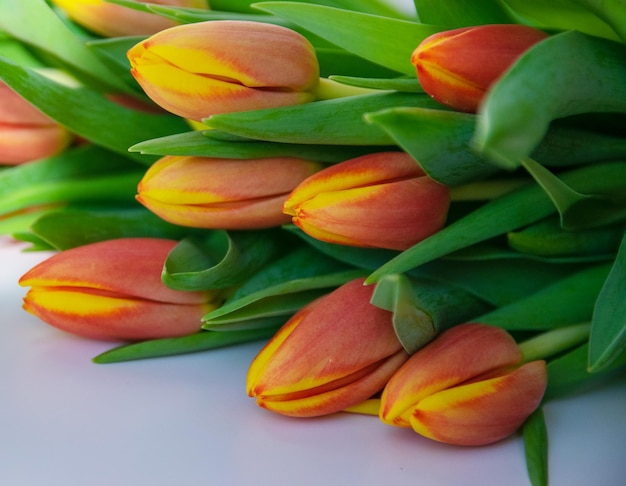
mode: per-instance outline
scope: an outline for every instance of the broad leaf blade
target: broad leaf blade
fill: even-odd
[[[626,348],[626,232],[610,273],[599,295],[593,315],[591,335],[589,345],[589,368],[591,372],[601,371],[608,367]]]
[[[255,4],[255,7],[284,18],[307,29],[330,42],[366,59],[401,73],[415,75],[415,70],[410,61],[411,53],[424,38],[445,29],[441,27],[346,10],[311,4],[290,2],[262,2]]]

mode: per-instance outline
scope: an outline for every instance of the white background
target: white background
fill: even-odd
[[[274,415],[257,407],[245,393],[245,375],[250,362],[262,344],[258,343],[191,355],[107,365],[93,365],[90,359],[114,344],[84,340],[53,329],[20,309],[25,290],[17,286],[18,278],[47,254],[19,253],[20,247],[4,239],[0,243],[0,484],[5,486],[256,485],[325,485],[528,486],[521,439],[516,436],[495,445],[478,448],[457,448],[425,439],[408,430],[384,426],[374,417],[344,414],[318,419],[292,419]],[[593,392],[548,404],[545,409],[550,437],[551,486],[618,486],[626,484],[626,381]]]
[[[48,254],[19,252],[20,246],[0,239],[0,310],[0,484],[6,486],[255,485],[397,485],[528,486],[522,440],[516,436],[490,447],[462,448],[435,443],[408,430],[384,426],[375,417],[343,414],[317,419],[296,419],[279,416],[258,408],[245,393],[245,376],[248,365],[262,344],[258,343],[190,355],[96,366],[89,360],[114,344],[86,340],[58,331],[20,309],[25,290],[17,285],[18,278]],[[626,419],[626,382],[622,381],[583,395],[548,404],[545,410],[550,436],[551,486],[625,485]]]

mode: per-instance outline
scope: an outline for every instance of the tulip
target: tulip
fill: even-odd
[[[69,18],[81,26],[101,36],[108,37],[143,35],[149,35],[174,26],[178,23],[156,14],[144,12],[109,3],[103,0],[51,0],[55,5],[65,12]],[[187,7],[203,9],[208,9],[208,0],[151,0],[151,3],[179,7]]]
[[[295,188],[284,203],[283,211],[292,216],[293,223],[309,235],[322,241],[343,245],[404,250],[439,230],[445,222],[449,205],[449,188],[429,178],[410,156],[401,152],[385,152],[362,156],[326,168],[308,178]]]
[[[214,114],[293,105],[314,101],[314,95],[310,92],[319,83],[319,66],[313,46],[301,35],[290,29],[275,25],[249,21],[207,21],[174,27],[160,32],[134,46],[128,53],[132,74],[148,96],[161,107],[184,118],[199,121]]]
[[[523,25],[513,24],[494,24],[474,27],[468,27],[442,32],[429,36],[419,44],[412,54],[411,62],[416,68],[418,79],[424,91],[437,101],[458,111],[474,113],[490,87],[514,62],[518,57],[533,45],[549,36],[543,31]]]
[[[391,313],[369,304],[373,287],[363,285],[363,279],[357,279],[347,283],[330,293],[317,299],[300,310],[285,324],[257,355],[250,366],[247,377],[247,392],[261,407],[280,414],[301,417],[317,416],[334,413],[358,404],[380,391],[390,377],[408,357],[394,333]]]
[[[172,240],[152,238],[123,238],[94,243],[60,252],[39,264],[26,273],[19,281],[20,285],[30,287],[24,299],[24,309],[56,328],[87,338],[109,340],[140,340],[187,335],[200,330],[202,316],[216,307],[218,296],[215,292],[187,292],[169,289],[161,281],[162,268],[167,255],[178,242]]]
[[[0,81],[0,164],[7,165],[16,165],[55,155],[64,150],[70,142],[71,136],[67,130],[38,110],[4,83]]]
[[[514,433],[531,413],[539,406],[547,385],[546,361],[539,360],[521,364],[522,354],[514,339],[503,329],[475,323],[458,325],[446,331],[411,357],[388,382],[381,396],[380,419],[385,423],[402,427],[411,427],[419,434],[441,442],[458,445],[484,445],[498,441]]]
[[[281,212],[282,203],[291,190],[308,176],[321,169],[320,163],[289,157],[282,157],[255,159],[228,159],[187,156],[166,156],[159,160],[147,171],[139,185],[137,200],[162,219],[178,225],[200,228],[227,229],[254,229],[278,226],[289,221],[288,217]]]

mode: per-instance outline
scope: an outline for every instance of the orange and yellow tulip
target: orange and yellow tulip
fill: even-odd
[[[0,165],[16,165],[55,155],[63,151],[70,144],[71,136],[67,130],[34,107],[5,84],[0,81]]]
[[[177,26],[160,32],[141,42],[129,50],[128,55],[131,65],[131,72],[146,94],[156,103],[165,109],[184,118],[199,121],[214,114],[293,105],[314,101],[315,96],[310,92],[319,83],[319,64],[313,47],[307,39],[291,29],[261,22],[226,21],[209,21]]]
[[[261,407],[280,414],[301,417],[318,416],[337,412],[362,402],[381,390],[390,377],[409,357],[397,339],[393,329],[391,313],[369,304],[373,289],[363,285],[363,279],[357,279],[314,301],[295,314],[277,333],[258,354],[250,366],[247,377],[247,392]]]
[[[24,309],[56,328],[87,338],[106,340],[140,340],[187,335],[199,331],[203,315],[216,307],[219,296],[216,292],[188,292],[169,289],[161,282],[161,273],[166,257],[178,242],[173,240],[150,238],[123,238],[94,243],[60,252],[35,266],[20,279],[20,285],[30,287],[24,299]]]
[[[476,112],[488,89],[514,62],[518,57],[533,45],[547,37],[546,33],[540,30],[519,24],[493,24],[480,26],[460,28],[431,35],[421,42],[412,54],[411,62],[416,68],[418,79],[422,87],[433,99],[458,111],[467,112]]]
[[[458,445],[484,445],[498,441],[514,433],[540,404],[547,384],[546,363],[541,360],[521,364],[522,354],[513,338],[503,329],[475,323],[456,326],[447,330],[412,356],[391,378],[382,393],[380,411],[380,419],[387,424],[412,428],[421,435],[441,442]]]
[[[156,14],[140,11],[107,2],[103,0],[52,0],[53,4],[60,8],[68,17],[81,26],[103,37],[113,37],[143,35],[150,35],[178,24],[174,21]],[[204,9],[208,8],[208,0],[151,0],[150,3],[180,7],[186,7]]]
[[[319,240],[342,245],[404,250],[439,230],[445,223],[449,206],[449,188],[430,179],[414,160],[407,154],[400,152],[383,152],[358,157],[326,168],[308,178],[296,187],[284,203],[283,211],[292,217],[293,223],[309,235]]]
[[[291,190],[304,179],[322,168],[318,163],[291,157],[281,157],[257,159],[229,159],[186,156],[166,156],[159,160],[147,171],[139,185],[137,200],[161,218],[169,222],[187,227],[221,229],[256,229],[278,226],[289,221],[289,217],[282,213],[282,203]]]

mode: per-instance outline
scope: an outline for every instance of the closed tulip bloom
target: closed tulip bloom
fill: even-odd
[[[56,328],[88,338],[108,340],[140,340],[187,335],[200,330],[202,316],[216,307],[218,295],[213,292],[187,292],[169,289],[161,282],[161,273],[166,257],[178,242],[173,240],[150,238],[123,238],[94,243],[60,252],[39,264],[26,273],[19,281],[20,285],[30,287],[24,299],[24,309]]]
[[[484,445],[498,441],[514,433],[540,404],[547,384],[546,364],[542,360],[521,364],[521,351],[511,336],[501,328],[472,323],[456,326],[446,331],[412,356],[389,381],[383,392],[381,399],[380,418],[385,423],[402,427],[411,427],[419,434],[438,441],[458,445]]]
[[[284,203],[283,211],[292,216],[293,223],[309,235],[322,241],[349,246],[385,248],[395,250],[404,250],[439,230],[445,223],[450,200],[448,188],[429,178],[414,160],[407,154],[400,152],[385,152],[362,156],[328,167],[308,178],[295,188]]]
[[[159,15],[140,11],[107,2],[103,0],[52,0],[53,3],[61,9],[75,22],[90,31],[104,37],[113,37],[143,35],[150,35],[170,27],[177,25],[177,22]],[[179,7],[186,7],[204,9],[208,8],[208,0],[151,0],[151,3]]]
[[[318,163],[291,157],[282,157],[255,159],[228,159],[188,156],[166,156],[159,160],[147,171],[139,185],[137,200],[161,218],[169,222],[187,227],[221,229],[254,229],[278,226],[289,221],[289,217],[282,213],[282,203],[291,190],[304,179],[322,168]]]
[[[369,304],[373,287],[363,285],[363,279],[357,279],[344,285],[304,307],[287,322],[256,356],[249,369],[247,377],[247,392],[261,407],[280,414],[301,417],[319,416],[340,411],[364,401],[381,390],[390,377],[408,357],[397,339],[393,329],[391,313]]]
[[[0,165],[16,165],[51,156],[59,153],[67,147],[71,140],[71,136],[67,130],[33,106],[4,83],[0,81]]]
[[[434,34],[422,41],[412,54],[411,62],[416,68],[417,76],[422,87],[433,99],[458,111],[467,112],[476,112],[488,89],[514,62],[518,57],[533,45],[549,36],[543,31],[523,25],[513,24],[494,24],[472,27],[466,27]]]
[[[148,96],[161,107],[184,118],[199,121],[214,114],[294,105],[313,101],[314,95],[310,92],[319,83],[319,67],[313,46],[303,36],[288,28],[259,22],[243,21],[208,21],[178,26],[162,31],[131,48],[128,53],[132,74]]]

